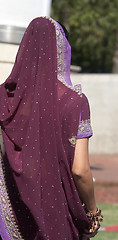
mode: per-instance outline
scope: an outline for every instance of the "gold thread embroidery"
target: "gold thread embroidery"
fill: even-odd
[[[19,240],[23,240],[23,237],[22,237],[17,224],[15,220],[14,215],[12,209],[11,203],[8,195],[5,181],[4,176],[4,172],[3,161],[1,151],[0,153],[0,211],[3,222],[7,233],[10,239],[13,240],[17,239]]]
[[[72,147],[75,147],[76,143],[76,137],[75,136],[71,136],[73,137],[68,139],[71,144]]]
[[[90,121],[90,119],[86,119],[88,120],[84,120],[80,121],[78,131],[77,136],[84,134],[86,134],[90,133],[90,135],[94,134],[92,133],[92,129]]]
[[[65,65],[64,62],[64,52],[66,52],[66,47],[64,39],[63,34],[61,31],[59,26],[58,23],[51,18],[50,17],[46,17],[46,19],[47,19],[53,24],[54,24],[56,32],[57,48],[57,70],[58,68],[57,76],[59,81],[60,81],[66,86],[72,90],[76,92],[80,95],[81,98],[82,96],[82,91],[81,86],[80,84],[75,86],[71,86],[68,84],[66,82],[64,78]]]
[[[3,186],[3,183],[1,179],[0,182],[0,186]],[[0,165],[0,167],[1,167],[1,166]]]

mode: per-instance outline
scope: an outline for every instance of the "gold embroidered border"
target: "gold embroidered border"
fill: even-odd
[[[66,50],[66,48],[63,35],[60,30],[58,23],[54,21],[54,24],[56,29],[56,33],[57,47],[57,72],[58,70],[57,75],[59,80],[66,86],[72,90],[76,92],[80,95],[82,94],[82,92],[81,85],[73,86],[68,85],[66,82],[64,78],[64,74],[62,74],[64,71],[64,53]],[[65,47],[65,51],[64,49]]]
[[[54,24],[56,32],[57,49],[57,76],[59,81],[60,81],[66,86],[72,90],[76,92],[80,95],[81,98],[82,94],[82,91],[81,84],[75,85],[76,86],[71,86],[68,84],[66,82],[64,78],[64,73],[63,75],[65,66],[64,63],[64,53],[66,50],[66,46],[63,35],[60,29],[59,25],[56,21],[49,17],[45,17]]]
[[[10,239],[11,240],[23,240],[23,237],[22,237],[17,224],[15,220],[13,212],[12,207],[8,194],[5,182],[3,166],[1,151],[0,153],[0,210],[2,219],[7,233]]]

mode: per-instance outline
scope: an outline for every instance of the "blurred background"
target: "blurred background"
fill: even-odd
[[[99,1],[95,0],[52,0],[52,11],[51,13],[53,18],[58,20],[63,23],[70,32],[70,43],[72,47],[72,64],[76,65],[81,67],[81,72],[86,73],[118,73],[118,29],[118,17],[117,13],[118,9],[118,1],[116,0],[111,1],[105,0],[104,1],[100,0]]]
[[[24,32],[30,21],[34,18],[40,16],[50,16],[65,25],[70,34],[69,40],[72,52],[71,71],[71,79],[73,84],[81,83],[83,91],[87,96],[89,100],[91,111],[91,121],[94,135],[90,140],[90,162],[93,175],[95,179],[95,191],[97,202],[104,211],[105,219],[101,230],[105,231],[101,233],[94,239],[105,240],[114,240],[118,239],[118,173],[118,104],[118,22],[118,0],[63,0],[11,0],[0,0],[1,11],[0,18],[0,83],[4,82],[12,69],[18,47]],[[112,226],[111,230],[105,230],[106,226]],[[111,225],[116,226],[115,228]]]

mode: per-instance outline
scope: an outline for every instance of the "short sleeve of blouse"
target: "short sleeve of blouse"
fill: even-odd
[[[83,93],[82,98],[82,105],[80,114],[79,127],[78,125],[77,139],[86,138],[88,138],[92,136],[93,134],[91,125],[90,116],[90,110],[89,103],[87,98]]]

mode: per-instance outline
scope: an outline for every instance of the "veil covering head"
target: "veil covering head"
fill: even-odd
[[[37,226],[35,237],[26,235],[25,239],[60,240],[78,240],[84,227],[88,227],[88,221],[80,200],[73,180],[71,171],[74,155],[74,148],[71,140],[71,145],[69,139],[75,138],[77,134],[81,108],[82,104],[82,96],[80,86],[73,88],[70,79],[70,69],[71,49],[61,26],[51,18],[41,17],[35,19],[31,22],[26,30],[18,51],[13,69],[9,77],[0,87],[0,119],[6,152],[11,171],[15,180],[21,200],[29,210]]]

